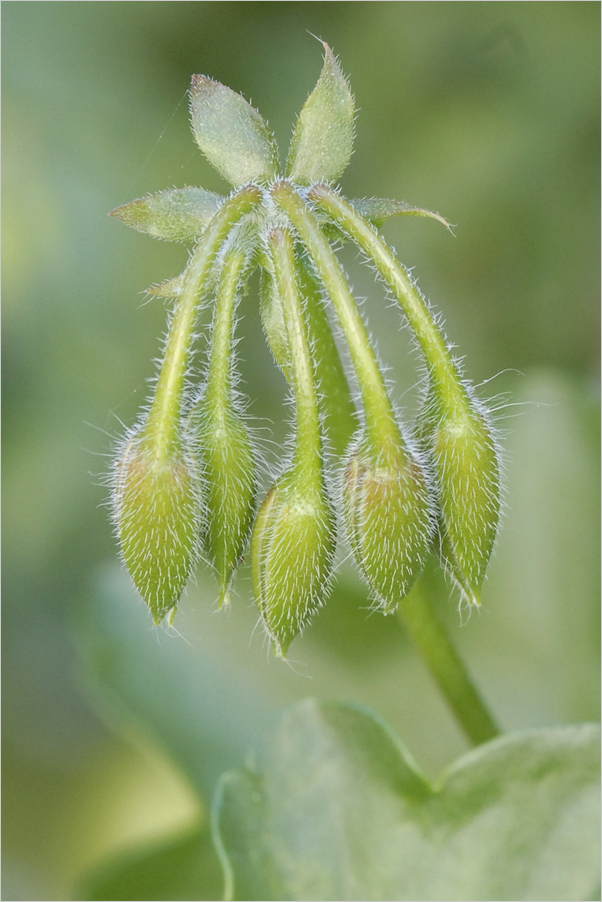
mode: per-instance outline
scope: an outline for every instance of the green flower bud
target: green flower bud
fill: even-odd
[[[139,592],[150,608],[154,622],[158,625],[168,613],[173,615],[195,560],[200,522],[200,486],[197,468],[188,449],[176,450],[167,455],[158,453],[156,448],[139,432],[127,442],[117,464],[114,491],[114,515],[124,561]]]
[[[419,438],[434,474],[438,505],[439,552],[443,565],[458,585],[469,604],[480,605],[480,591],[497,532],[500,512],[500,480],[497,450],[491,427],[484,411],[467,395],[465,403],[454,407],[440,402],[432,389],[419,418]]]
[[[229,588],[250,531],[254,509],[256,484],[255,463],[250,437],[241,414],[236,409],[232,385],[233,365],[233,335],[238,284],[245,265],[245,255],[233,250],[224,260],[216,302],[213,330],[213,338],[206,386],[202,395],[191,411],[190,423],[206,487],[205,493],[207,526],[203,537],[205,550],[216,571],[220,589],[220,607],[229,602]]]
[[[203,546],[216,571],[220,590],[220,608],[229,603],[229,588],[241,557],[251,528],[255,505],[256,487],[256,466],[249,434],[242,417],[231,405],[216,404],[205,398],[195,412],[195,417],[201,425],[195,437],[198,457],[205,484],[206,529],[203,534]]]
[[[292,641],[324,601],[332,571],[336,542],[336,535],[334,514],[323,484],[314,481],[308,484],[305,480],[297,478],[294,468],[278,480],[268,493],[259,511],[253,531],[251,547],[252,572],[255,595],[263,621],[278,655],[285,657]]]
[[[348,537],[357,563],[384,613],[391,613],[408,593],[422,570],[432,541],[432,517],[426,476],[418,461],[402,446],[390,446],[387,452],[376,456],[366,440],[362,437],[345,468],[343,497]]]

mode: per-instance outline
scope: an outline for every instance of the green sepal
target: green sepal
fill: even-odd
[[[170,189],[135,200],[112,211],[110,215],[120,220],[139,231],[148,233],[156,237],[168,240],[185,242],[198,240],[213,217],[227,198],[199,187],[186,187],[179,189]]]
[[[446,228],[451,229],[450,223],[438,213],[421,208],[415,207],[407,203],[393,199],[369,198],[361,198],[349,200],[354,209],[378,229],[390,218],[396,215],[404,215],[431,218],[436,220],[443,224]]]
[[[251,545],[252,576],[256,600],[265,626],[278,656],[285,657],[292,641],[324,602],[332,571],[336,542],[335,516],[322,479],[310,481],[298,477],[294,467],[277,480],[264,499],[254,526]]]
[[[354,100],[347,82],[330,47],[324,42],[325,57],[322,71],[316,86],[306,102],[299,116],[291,142],[287,164],[287,175],[295,184],[308,185],[316,181],[332,182],[337,180],[348,165],[353,150],[354,130]]]
[[[253,181],[265,182],[276,177],[279,169],[279,153],[274,137],[262,116],[239,94],[227,87],[202,75],[193,75],[190,95],[190,107],[193,133],[202,152],[218,172],[234,187]]]
[[[378,607],[385,613],[391,613],[408,593],[423,569],[432,541],[432,515],[429,491],[423,468],[404,446],[391,444],[387,452],[380,455],[375,454],[367,440],[361,436],[344,470],[343,498],[348,539],[358,566],[375,597]]]
[[[359,198],[347,201],[360,215],[378,229],[390,218],[397,215],[403,215],[430,218],[438,221],[451,231],[452,227],[450,223],[438,213],[421,208],[414,207],[404,202],[391,199],[369,198]],[[345,242],[349,240],[349,235],[327,216],[318,208],[314,211],[324,233],[329,241]]]
[[[147,289],[147,293],[159,297],[167,299],[174,299],[179,297],[182,293],[186,271],[183,271],[182,273],[157,285]]]
[[[167,454],[157,453],[156,441],[142,432],[127,441],[117,465],[113,504],[117,528],[124,560],[138,590],[151,611],[155,624],[159,624],[167,615],[173,615],[195,560],[201,519],[200,480],[194,458],[189,448],[176,449]]]
[[[418,438],[434,477],[437,500],[438,546],[441,563],[457,584],[468,604],[479,606],[482,585],[495,540],[500,518],[500,476],[497,450],[492,430],[485,413],[467,394],[464,405],[450,409],[432,387],[418,418]]]

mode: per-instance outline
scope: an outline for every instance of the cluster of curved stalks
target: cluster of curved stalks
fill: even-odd
[[[217,574],[221,606],[229,601],[231,583],[250,536],[254,591],[261,617],[277,654],[283,655],[329,593],[338,532],[344,533],[377,608],[388,614],[400,606],[413,636],[445,669],[444,682],[464,679],[462,668],[417,592],[407,599],[433,546],[467,602],[476,606],[497,530],[499,511],[499,469],[495,442],[485,409],[473,398],[422,295],[377,230],[393,214],[440,216],[390,200],[346,201],[334,186],[350,158],[353,139],[354,98],[328,45],[321,77],[298,118],[284,175],[280,173],[276,143],[264,119],[237,93],[203,76],[193,76],[191,93],[192,127],[202,152],[234,188],[227,198],[197,188],[173,189],[127,204],[112,214],[134,227],[160,237],[196,242],[185,273],[153,291],[176,300],[151,407],[122,446],[115,469],[113,510],[123,558],[156,623],[172,616],[198,556],[208,557]],[[268,343],[292,390],[296,418],[292,459],[257,509],[256,452],[233,381],[236,307],[244,285],[257,267],[261,268],[261,314]],[[351,239],[373,263],[403,310],[423,355],[428,375],[428,391],[413,433],[400,425],[360,311],[331,244]],[[204,385],[192,392],[188,384],[189,362],[198,309],[210,294],[215,297],[211,347]],[[330,326],[330,316],[336,319],[357,378],[362,409],[357,417]],[[339,453],[340,516],[336,515],[325,468],[325,441]],[[496,730],[482,716],[472,733],[482,739]],[[356,426],[348,443],[350,422]]]

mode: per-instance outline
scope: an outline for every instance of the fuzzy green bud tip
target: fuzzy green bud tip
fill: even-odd
[[[124,560],[138,590],[150,609],[157,626],[168,614],[171,621],[194,562],[199,524],[198,483],[195,466],[190,457],[182,453],[163,458],[147,448],[137,435],[127,443],[117,466],[114,496],[114,513]]]
[[[375,596],[379,607],[385,613],[392,612],[409,591],[422,570],[431,542],[432,520],[428,489],[424,472],[418,462],[404,449],[400,448],[397,454],[390,452],[379,459],[370,449],[365,439],[351,456],[344,473],[344,503],[348,537],[359,568]]]
[[[251,527],[255,506],[256,484],[256,466],[249,434],[242,417],[233,407],[215,403],[206,397],[194,416],[201,425],[196,435],[195,444],[201,470],[205,480],[205,503],[207,518],[207,527],[203,535],[204,548],[215,569],[220,590],[220,608],[229,605],[229,588],[245,547]]]
[[[497,452],[491,428],[484,413],[469,398],[464,411],[442,412],[436,401],[431,398],[420,418],[421,440],[434,472],[438,497],[439,552],[443,565],[458,585],[465,599],[470,605],[479,606],[481,588],[498,529],[500,510],[500,482]]]
[[[332,508],[324,490],[320,488],[311,490],[295,481],[292,472],[279,479],[266,496],[259,512],[253,532],[251,551],[254,590],[263,621],[275,648],[276,654],[284,658],[293,639],[301,631],[324,601],[331,575],[336,542],[335,522]]]

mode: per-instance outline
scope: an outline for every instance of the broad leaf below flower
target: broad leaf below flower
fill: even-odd
[[[473,750],[450,768],[436,785],[431,785],[417,771],[399,740],[372,715],[349,706],[309,700],[287,711],[247,769],[224,775],[216,800],[214,822],[230,899],[355,900],[574,900],[594,898],[600,879],[599,840],[599,727],[590,725],[531,731],[503,737]]]

